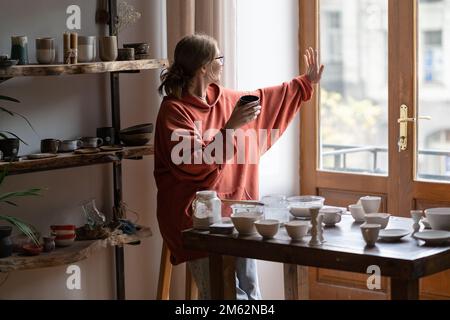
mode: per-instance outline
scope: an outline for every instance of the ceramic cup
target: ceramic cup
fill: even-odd
[[[122,49],[118,49],[118,60],[121,61],[130,61],[135,60],[135,49],[133,48],[120,48]]]
[[[37,39],[36,40],[36,58],[38,63],[43,64],[50,64],[54,63],[56,55],[55,44],[55,39],[53,38],[39,38]]]
[[[319,211],[319,212],[323,217],[323,222],[326,226],[330,227],[333,226],[341,221],[341,210],[336,208],[324,208]]]
[[[381,228],[381,224],[371,224],[365,223],[360,226],[360,227],[362,235],[368,247],[373,247],[375,244],[378,238],[379,232]]]
[[[100,59],[103,61],[116,61],[116,60],[118,56],[118,50],[117,37],[115,36],[104,36],[106,37],[102,37],[99,39],[100,47]]]
[[[360,200],[362,206],[366,214],[367,213],[377,213],[379,210],[381,203],[381,197],[375,196],[364,196],[366,197],[361,197]]]
[[[95,148],[99,147],[103,145],[103,140],[102,138],[94,137],[84,137],[82,138],[81,139],[83,148]]]
[[[238,104],[240,106],[252,103],[252,104],[256,105],[255,106],[259,104],[260,99],[258,96],[252,95],[245,95],[240,98]]]
[[[357,222],[364,222],[365,220],[365,213],[363,208],[362,205],[353,204],[348,206],[349,210],[350,211],[352,216],[356,223]]]
[[[9,138],[7,139],[0,139],[0,151],[2,152],[3,156],[3,160],[8,161],[15,161],[18,155],[20,144],[20,140],[15,138]]]
[[[12,36],[11,39],[12,46],[11,53],[11,59],[14,60],[18,60],[18,64],[21,65],[25,65],[29,64],[28,55],[28,40],[27,36]]]
[[[63,140],[65,141],[61,141],[59,145],[59,152],[71,152],[76,150],[82,147],[83,143],[82,141],[78,140]]]
[[[60,140],[52,139],[43,139],[45,140],[41,140],[41,153],[51,153],[55,154],[58,153],[59,147],[59,146],[61,142]]]
[[[102,128],[98,128],[97,131],[97,137],[102,139],[103,141],[103,145],[108,146],[115,145],[115,129],[112,127],[104,127]]]
[[[92,62],[95,61],[97,54],[96,37],[94,36],[79,36],[78,39],[78,61],[84,63]]]

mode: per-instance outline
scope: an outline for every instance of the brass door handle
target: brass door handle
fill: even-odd
[[[400,118],[398,119],[398,123],[400,124],[399,128],[400,132],[399,133],[399,138],[400,136],[398,143],[399,148],[399,152],[407,150],[408,132],[408,122],[413,122],[413,123],[417,122],[418,119],[422,120],[429,120],[433,119],[429,116],[420,116],[417,118],[408,118],[408,107],[404,104],[402,104],[400,108]]]

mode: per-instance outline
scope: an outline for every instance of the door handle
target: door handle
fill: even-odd
[[[400,130],[399,135],[399,139],[398,144],[399,148],[399,152],[407,150],[408,134],[408,124],[409,122],[416,123],[418,119],[421,120],[429,120],[433,119],[429,116],[420,116],[417,118],[408,118],[408,107],[404,104],[402,104],[400,108],[400,117],[398,120],[399,125],[400,123],[399,130]]]

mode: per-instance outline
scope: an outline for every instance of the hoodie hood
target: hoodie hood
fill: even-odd
[[[218,85],[214,83],[208,86],[207,91],[207,100],[211,103],[207,103],[199,98],[188,93],[187,92],[183,93],[183,96],[181,100],[189,104],[199,108],[207,108],[207,109],[211,108],[215,106],[219,100],[222,94],[222,88]]]

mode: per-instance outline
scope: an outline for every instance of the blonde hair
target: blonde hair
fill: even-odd
[[[207,35],[201,34],[196,34],[192,35],[186,36],[179,41],[176,46],[174,56],[174,60],[171,66],[162,72],[161,77],[161,84],[158,90],[161,95],[165,94],[169,96],[173,96],[177,98],[181,98],[183,91],[190,83],[198,69],[214,60],[216,53],[217,41],[213,38]]]

